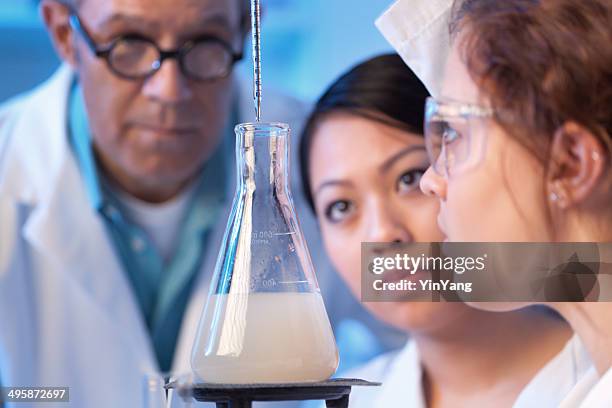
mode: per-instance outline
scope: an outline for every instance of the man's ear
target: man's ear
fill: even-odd
[[[578,205],[586,201],[595,194],[600,183],[606,174],[607,162],[607,154],[604,147],[596,135],[590,130],[575,122],[566,122],[554,134],[550,151],[550,158],[548,171],[549,177],[547,186],[551,203],[562,209]]]
[[[72,31],[69,23],[70,9],[65,5],[55,0],[42,0],[40,4],[40,13],[53,44],[54,48],[61,59],[75,68],[77,62],[76,49],[74,45]]]

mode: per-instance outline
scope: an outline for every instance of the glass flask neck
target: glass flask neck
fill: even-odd
[[[289,126],[281,123],[247,123],[236,126],[237,142],[236,148],[238,183],[239,188],[258,189],[260,195],[285,192],[288,190],[289,164],[288,150],[289,136]]]

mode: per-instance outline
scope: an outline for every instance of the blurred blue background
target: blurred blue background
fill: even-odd
[[[392,49],[374,27],[374,21],[393,0],[262,0],[264,15],[262,26],[264,86],[276,88],[301,99],[313,101],[335,77],[354,64],[369,57]],[[49,76],[59,64],[45,31],[37,8],[38,0],[0,0],[0,102],[15,94],[29,89]],[[245,75],[250,75],[250,44],[246,43],[247,57],[238,69]]]

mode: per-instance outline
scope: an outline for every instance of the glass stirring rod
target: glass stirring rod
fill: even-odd
[[[261,21],[260,0],[251,0],[251,13],[253,60],[254,78],[254,101],[255,105],[256,121],[260,123],[261,117],[262,85],[261,64],[261,31],[260,27]]]

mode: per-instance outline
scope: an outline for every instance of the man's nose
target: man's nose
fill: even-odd
[[[432,166],[430,166],[422,177],[420,181],[420,188],[423,193],[428,196],[436,196],[439,200],[444,201],[446,200],[447,186],[446,179],[436,173]]]
[[[189,85],[189,81],[184,75],[181,70],[178,61],[174,59],[168,59],[163,61],[159,70],[150,77],[146,79],[143,89],[143,93],[148,97],[157,101],[170,104],[182,102],[192,97],[192,91]]]
[[[411,242],[413,239],[411,234],[404,225],[406,220],[402,220],[387,203],[379,203],[369,211],[370,221],[368,226],[367,241],[370,242]]]

